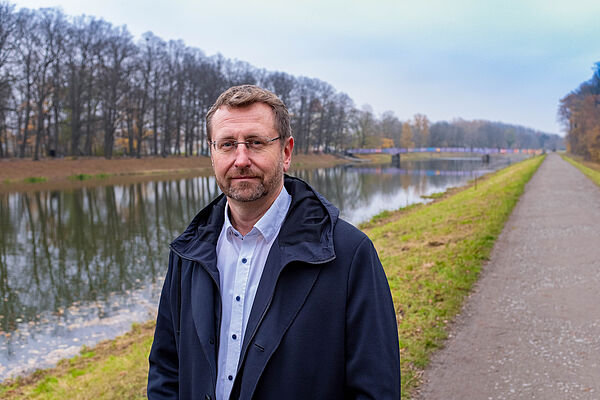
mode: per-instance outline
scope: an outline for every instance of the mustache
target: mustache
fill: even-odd
[[[240,168],[242,169],[237,169],[226,174],[226,178],[233,178],[252,177],[262,177],[262,174],[259,173],[255,171],[252,171],[251,168]]]

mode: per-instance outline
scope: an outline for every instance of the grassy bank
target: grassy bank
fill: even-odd
[[[92,348],[84,348],[79,356],[69,359],[62,360],[55,368],[40,370],[28,376],[0,384],[0,399],[50,399],[54,400],[71,399],[146,399],[147,360],[154,330],[154,321],[143,324],[135,324],[130,332],[113,340],[105,341]]]
[[[572,156],[563,155],[562,158],[574,166],[582,172],[598,185],[600,186],[600,164],[596,163],[588,162],[578,159]]]
[[[400,340],[403,398],[408,398],[411,392],[419,383],[421,373],[428,363],[431,352],[440,346],[447,335],[446,329],[448,324],[459,311],[465,297],[476,280],[483,263],[487,260],[494,243],[524,189],[525,185],[544,159],[537,157],[514,165],[480,180],[474,185],[442,198],[432,204],[415,206],[376,218],[369,224],[362,227],[374,242],[386,271],[396,307]]]
[[[361,227],[373,240],[386,270],[396,307],[401,350],[403,399],[418,383],[422,369],[426,366],[431,352],[439,347],[446,335],[447,324],[459,310],[464,298],[477,278],[478,272],[488,256],[495,240],[528,181],[543,159],[539,157],[512,166],[499,172],[478,180],[476,185],[454,190],[440,196],[432,204],[412,206],[399,211],[383,213]],[[0,398],[13,399],[116,399],[143,398],[145,394],[147,359],[152,337],[152,322],[137,327],[125,336],[103,343],[92,349],[85,349],[80,357],[62,362],[55,368],[38,372],[25,378],[0,385]]]

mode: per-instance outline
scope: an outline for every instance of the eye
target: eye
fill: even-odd
[[[224,151],[228,151],[234,148],[235,146],[235,144],[233,140],[221,140],[217,142],[217,148],[220,150]]]
[[[252,148],[257,149],[261,149],[266,146],[266,140],[262,138],[251,138],[253,139],[248,139],[248,142]]]

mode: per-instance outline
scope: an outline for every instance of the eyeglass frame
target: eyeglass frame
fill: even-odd
[[[231,139],[218,139],[223,140],[230,141],[234,144],[232,150],[237,150],[238,145],[243,144],[245,145],[247,150],[252,151],[248,144],[252,141],[252,138],[243,141],[239,141]],[[218,154],[227,154],[231,151],[225,151],[225,152],[218,150],[216,146],[217,140],[209,141],[209,145],[211,145]],[[274,141],[282,139],[282,136],[278,136],[275,138],[268,138],[265,144],[268,145]],[[257,136],[253,138],[261,138],[265,139],[265,137]]]

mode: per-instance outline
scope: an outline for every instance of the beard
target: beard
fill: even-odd
[[[218,185],[223,193],[228,197],[239,202],[250,202],[255,201],[268,195],[279,187],[283,179],[283,161],[281,156],[272,174],[255,172],[250,168],[235,169],[232,173],[227,173],[222,182],[217,180]],[[256,181],[248,182],[236,182],[231,178],[238,176],[247,176],[257,178]]]

